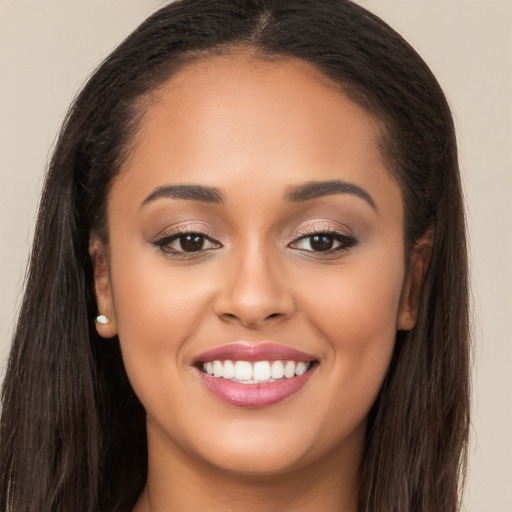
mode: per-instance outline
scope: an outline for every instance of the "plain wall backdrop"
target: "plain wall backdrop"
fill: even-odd
[[[452,107],[458,131],[461,164],[465,189],[471,249],[474,347],[474,379],[473,424],[470,464],[464,511],[469,512],[512,512],[512,206],[512,0],[359,0],[360,4],[378,14],[406,38],[427,61],[443,87]],[[11,335],[20,298],[44,171],[57,133],[69,104],[86,78],[105,56],[149,14],[165,3],[154,0],[0,0],[0,375],[3,375]]]

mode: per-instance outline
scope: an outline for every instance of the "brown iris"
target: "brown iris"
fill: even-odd
[[[321,234],[319,235],[315,235],[311,237],[310,242],[311,248],[316,251],[326,251],[330,250],[333,246],[333,241],[334,243],[333,237],[328,235]]]
[[[180,244],[182,249],[187,252],[192,252],[201,250],[203,248],[205,240],[203,235],[195,234],[188,234],[180,237]]]

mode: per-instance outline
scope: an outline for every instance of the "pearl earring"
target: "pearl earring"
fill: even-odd
[[[110,323],[110,318],[105,315],[98,315],[95,320],[97,324],[104,325],[106,325]]]

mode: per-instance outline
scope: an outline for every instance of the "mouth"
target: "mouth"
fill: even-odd
[[[282,401],[298,392],[308,382],[319,362],[311,355],[286,347],[270,343],[258,345],[252,345],[244,343],[236,343],[214,349],[199,356],[194,363],[203,384],[215,397],[226,403],[239,407],[263,407],[275,404]]]

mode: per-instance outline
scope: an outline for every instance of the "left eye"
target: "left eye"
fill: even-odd
[[[180,234],[176,234],[163,238],[156,243],[164,252],[175,253],[193,253],[205,250],[219,247],[219,244],[210,239],[206,235],[199,233],[182,233]]]
[[[292,244],[292,247],[303,250],[313,252],[334,252],[343,250],[355,245],[356,242],[354,238],[348,235],[335,233],[318,233],[302,237]]]

